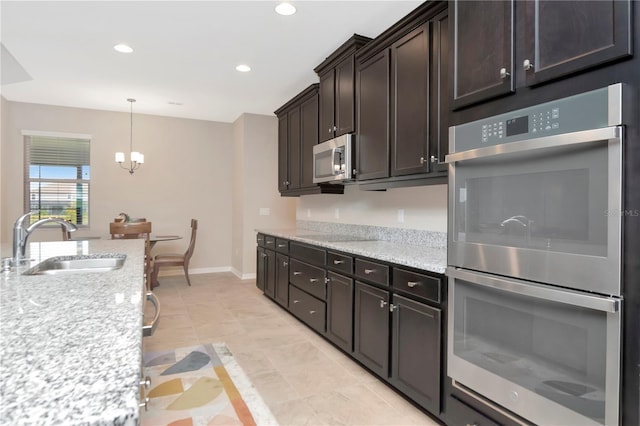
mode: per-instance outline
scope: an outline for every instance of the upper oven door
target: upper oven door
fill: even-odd
[[[621,205],[621,157],[622,127],[613,126],[603,128],[522,140],[506,144],[482,147],[449,155],[449,228],[448,263],[453,266],[596,292],[609,295],[620,295]]]

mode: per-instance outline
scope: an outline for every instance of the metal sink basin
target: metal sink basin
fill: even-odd
[[[38,264],[23,273],[26,275],[53,275],[75,273],[98,272],[103,272],[116,270],[122,267],[126,259],[126,255],[122,254],[100,254],[98,255],[58,256],[50,258]]]

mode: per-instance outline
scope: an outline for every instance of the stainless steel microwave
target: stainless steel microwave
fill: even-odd
[[[352,159],[353,157],[353,134],[346,134],[313,146],[313,183],[324,183],[322,182],[337,183],[352,179],[353,175]]]

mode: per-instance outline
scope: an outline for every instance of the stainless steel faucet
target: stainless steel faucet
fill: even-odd
[[[26,243],[29,236],[35,229],[46,223],[53,222],[61,224],[68,232],[72,232],[78,230],[75,224],[68,222],[63,219],[50,217],[48,218],[41,219],[35,222],[28,227],[25,226],[25,220],[33,213],[29,212],[19,217],[14,224],[13,235],[13,255],[14,265],[19,265],[19,258],[25,256]]]

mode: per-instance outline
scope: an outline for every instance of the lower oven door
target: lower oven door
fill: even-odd
[[[448,375],[454,380],[480,395],[504,407],[531,422],[543,425],[618,425],[619,411],[621,311],[621,299],[599,296],[449,267],[449,301],[451,308],[448,339]]]

